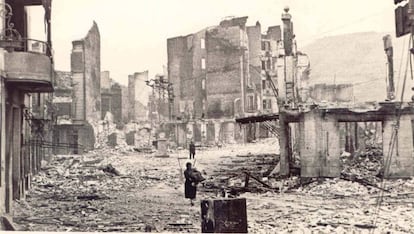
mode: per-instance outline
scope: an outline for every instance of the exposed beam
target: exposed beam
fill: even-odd
[[[259,122],[263,122],[271,120],[275,120],[279,119],[279,114],[270,114],[268,115],[264,115],[252,116],[240,118],[236,118],[236,122],[242,124],[254,123]]]

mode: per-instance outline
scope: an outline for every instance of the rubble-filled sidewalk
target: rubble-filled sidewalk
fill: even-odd
[[[190,202],[184,199],[183,172],[188,156],[188,150],[181,150],[171,153],[169,158],[158,158],[156,154],[130,153],[121,153],[115,150],[103,149],[80,156],[76,155],[56,156],[34,179],[33,186],[25,201],[16,201],[14,221],[24,230],[45,231],[105,231],[129,232],[133,231],[178,232],[200,232],[200,206],[190,206]],[[268,139],[257,143],[198,149],[194,163],[207,179],[198,189],[197,200],[214,197],[222,190],[227,191],[229,196],[247,197],[247,208],[249,232],[258,233],[303,232],[320,231],[327,233],[369,232],[376,225],[375,232],[409,232],[414,230],[414,179],[385,181],[382,206],[377,210],[377,199],[382,194],[379,188],[341,179],[312,180],[303,186],[299,186],[299,177],[293,177],[283,180],[269,175],[278,161],[277,139]],[[346,166],[344,173],[355,172]],[[251,178],[246,185],[247,173]],[[368,180],[379,185],[379,181]],[[375,225],[371,223],[377,217]]]

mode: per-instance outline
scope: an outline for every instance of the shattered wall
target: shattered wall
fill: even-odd
[[[182,118],[185,115],[190,115],[199,118],[205,115],[205,104],[206,100],[205,83],[203,88],[203,82],[206,82],[205,77],[206,77],[208,62],[206,57],[205,38],[205,30],[202,30],[196,33],[181,37],[171,38],[167,40],[168,60],[168,76],[169,82],[173,83],[174,93],[175,97],[174,101],[173,116]],[[187,103],[193,103],[193,108],[185,110],[182,103],[184,101]]]
[[[192,35],[192,53],[193,51],[192,74],[193,80],[190,82],[195,82],[189,86],[193,86],[193,92],[192,96],[187,96],[192,99],[194,104],[193,115],[194,118],[201,118],[205,116],[206,106],[202,104],[206,102],[206,87],[201,83],[206,81],[206,75],[208,71],[209,66],[209,62],[206,56],[206,49],[202,48],[201,41],[204,40],[205,45],[206,34],[205,29],[201,31],[196,33]],[[181,86],[185,91],[186,85]]]
[[[235,104],[236,98],[245,99],[242,96],[242,86],[246,79],[243,66],[245,58],[243,55],[243,51],[240,46],[241,45],[240,30],[241,30],[239,26],[233,26],[235,27],[221,28],[216,28],[208,31],[206,37],[206,42],[208,66],[208,72],[206,80],[207,110],[207,118],[215,118],[230,117],[234,115]],[[241,103],[243,110],[243,100]]]
[[[60,125],[56,125],[56,128],[62,128],[62,133],[56,132],[53,137],[58,139],[57,144],[63,143],[66,144],[82,144],[86,150],[93,149],[97,136],[92,125],[101,119],[101,82],[100,59],[100,32],[95,21],[84,39],[72,41],[71,65],[72,87],[72,104],[70,108],[72,113],[72,117]],[[61,108],[67,108],[65,104],[60,104]],[[71,118],[78,123],[72,124]]]
[[[120,85],[121,84],[115,83],[113,84],[112,85],[110,91],[112,96],[111,97],[111,110],[110,110],[113,115],[115,124],[116,123],[121,123],[122,121],[122,114],[124,110],[123,111],[122,98],[122,89]]]
[[[109,90],[111,86],[111,82],[110,73],[109,71],[102,71],[101,74],[101,90]]]
[[[248,36],[249,44],[249,61],[251,66],[260,67],[261,65],[261,60],[259,55],[261,54],[261,39],[262,35],[261,30],[261,26],[259,22],[257,22],[255,26],[250,26],[246,27],[246,31]]]
[[[84,39],[84,43],[85,63],[84,62],[85,86],[86,98],[85,102],[86,108],[86,119],[100,119],[101,105],[101,101],[100,72],[101,74],[100,65],[100,35],[98,27],[95,21],[92,27]]]
[[[255,26],[246,27],[246,34],[247,32],[249,47],[248,45],[249,70],[250,84],[247,84],[247,92],[249,96],[253,96],[253,103],[250,103],[250,97],[247,97],[247,110],[254,112],[261,109],[262,105],[261,88],[262,79],[261,68],[261,41],[262,35],[261,30],[261,26],[258,21]]]
[[[55,125],[54,129],[53,146],[54,144],[53,154],[81,154],[86,151],[94,149],[95,139],[95,135],[93,127],[88,123],[84,122],[86,123],[78,125],[73,124],[69,124]]]
[[[262,108],[262,95],[261,91],[262,79],[261,69],[263,52],[262,47],[263,38],[271,41],[268,50],[270,56],[278,56],[273,51],[278,49],[277,41],[281,39],[281,33],[280,26],[271,26],[264,37],[261,32],[261,26],[258,21],[255,26],[246,27],[247,16],[222,20],[218,26],[207,28],[189,35],[167,39],[168,61],[168,74],[169,82],[173,83],[174,89],[173,119],[186,122],[191,120],[220,119],[225,120],[245,115],[246,112],[255,113]],[[209,128],[206,127],[199,131],[197,126],[191,128],[191,136],[198,140],[204,138],[212,140],[212,135],[220,134],[220,130],[212,130],[212,124]],[[233,127],[232,134],[222,135],[226,140],[228,135],[236,139],[243,138],[243,128],[236,131]],[[269,99],[273,98],[273,105],[269,105],[272,111],[277,109],[276,101],[269,85],[268,93]],[[181,136],[176,136],[177,142],[181,142]],[[274,69],[274,65],[269,66]],[[177,131],[176,135],[182,130]]]
[[[71,72],[55,71],[55,88],[53,96],[52,102],[56,109],[57,124],[61,124],[63,122],[70,123],[74,117],[75,119],[75,112],[74,108],[75,106],[75,102],[80,99],[73,99],[74,95],[73,92],[75,91],[73,88],[73,78]],[[75,90],[78,91],[80,90]]]
[[[175,97],[173,104],[173,109],[172,113],[173,119],[181,115],[180,110],[180,102],[182,98],[181,93],[181,79],[189,79],[191,72],[192,67],[191,62],[190,56],[187,56],[188,50],[186,37],[167,38],[167,44],[168,66],[168,79],[170,83],[173,83],[173,93]]]
[[[245,97],[242,97],[246,85],[249,78],[249,71],[248,38],[245,25],[247,17],[241,17],[222,21],[219,26],[205,29],[190,35],[167,39],[168,59],[168,67],[169,81],[174,84],[174,91],[175,97],[173,115],[181,118],[186,115],[196,119],[201,118],[222,118],[234,116],[236,109],[244,110],[244,101]],[[193,113],[185,113],[189,111]],[[235,105],[242,105],[239,107]]]
[[[103,120],[108,112],[111,112],[112,114],[112,102],[111,83],[110,72],[108,71],[102,71],[101,74],[101,119]]]
[[[122,111],[121,109],[122,117],[122,122],[124,123],[128,123],[129,119],[129,91],[127,86],[121,85],[121,95]]]
[[[144,81],[148,80],[148,70],[143,72],[137,72],[133,74],[128,76],[128,90],[129,110],[128,114],[129,120],[134,122],[145,121],[148,119],[147,116],[148,92],[148,88]]]
[[[73,46],[71,58],[71,70],[73,75],[75,104],[76,118],[82,120],[99,120],[101,117],[101,81],[100,74],[101,76],[100,65],[100,36],[97,24],[94,22],[92,27],[84,39],[71,42]]]
[[[101,93],[101,119],[102,121],[105,117],[107,113],[111,113],[112,107],[112,94],[111,94],[108,89],[107,91]]]

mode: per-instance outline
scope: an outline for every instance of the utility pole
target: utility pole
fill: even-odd
[[[171,118],[171,103],[174,97],[173,92],[172,86],[173,84],[164,79],[164,75],[158,75],[153,79],[151,79],[147,81],[146,82],[148,86],[152,87],[152,96],[153,98],[151,104],[152,102],[152,107],[153,107],[151,111],[156,110],[157,110],[158,116],[157,118],[159,123],[161,123],[161,113],[166,100],[166,92],[168,95],[168,101],[169,107],[168,105],[169,118]],[[156,101],[155,96],[156,91],[158,96]],[[157,107],[155,108],[156,104],[154,103],[158,103]]]
[[[169,120],[172,120],[173,104],[175,95],[174,97],[173,83],[172,85],[172,83],[168,83],[168,89],[167,87],[168,95],[168,99],[169,115]]]

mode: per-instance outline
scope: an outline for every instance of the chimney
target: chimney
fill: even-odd
[[[293,34],[293,24],[291,21],[292,16],[288,13],[289,11],[289,7],[285,7],[284,9],[285,13],[282,14],[283,28],[283,41],[284,45],[285,55],[288,56],[292,55]]]

